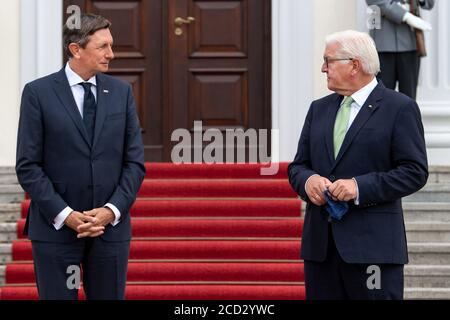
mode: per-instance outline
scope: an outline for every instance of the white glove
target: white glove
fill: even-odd
[[[412,27],[418,29],[425,31],[429,31],[432,30],[431,24],[424,20],[408,12],[404,14],[403,21],[405,22]]]
[[[407,3],[403,3],[403,4],[399,2],[397,2],[397,6],[398,5],[400,6],[408,12],[410,12],[410,5]]]

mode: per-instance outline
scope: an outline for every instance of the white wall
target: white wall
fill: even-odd
[[[275,149],[279,150],[280,161],[292,161],[295,154],[301,129],[310,104],[313,100],[330,93],[326,85],[326,77],[320,72],[323,59],[324,41],[327,34],[337,31],[356,28],[356,0],[317,0],[311,1],[289,0],[273,0],[272,5],[273,68],[272,95],[272,125],[274,129],[279,129],[279,141],[272,141],[272,155]]]
[[[0,93],[1,97],[0,114],[0,126],[1,130],[0,141],[0,166],[14,166],[21,93],[24,85],[30,81],[58,70],[62,64],[62,42],[61,38],[62,20],[62,0],[16,0],[2,2],[0,13],[0,39],[4,45],[0,51]]]
[[[59,70],[62,65],[62,33],[63,19],[62,15],[63,9],[63,5],[62,0],[20,0],[21,6],[21,63],[22,67],[21,78],[21,90],[26,83]]]
[[[328,33],[348,29],[364,29],[366,4],[364,0],[317,0],[311,1],[289,0],[272,0],[273,37],[272,96],[272,127],[279,130],[279,140],[272,143],[273,151],[278,151],[280,161],[291,161],[294,157],[301,128],[311,101],[329,93],[324,76],[320,71],[324,46],[324,38]],[[18,0],[3,2],[0,14],[0,39],[9,45],[0,51],[0,87],[2,99],[0,110],[0,166],[13,166],[15,162],[15,149],[21,89],[25,83],[55,71],[61,67],[62,61],[61,51],[62,0]],[[450,107],[449,84],[450,74],[448,58],[450,44],[448,40],[450,9],[450,4],[437,1],[437,6],[428,17],[435,28],[427,39],[430,55],[423,63],[419,93],[419,103],[423,111],[431,164],[450,164]]]
[[[325,47],[324,42],[326,36],[334,32],[343,31],[349,29],[356,29],[357,24],[356,11],[356,1],[362,1],[360,0],[314,0],[314,10],[313,15],[314,19],[314,23],[312,31],[314,35],[314,51],[313,68],[314,90],[314,98],[316,99],[331,93],[328,89],[326,83],[326,76],[321,72],[321,68],[323,61],[323,52]]]
[[[313,95],[312,68],[311,62],[314,54],[313,49],[313,19],[312,14],[313,6],[311,1],[286,0],[272,0],[272,128],[279,131],[278,139],[274,139],[277,135],[272,134],[272,161],[291,161],[295,155],[298,140],[305,116]],[[279,159],[273,157],[279,153]]]
[[[0,94],[1,98],[0,109],[0,166],[12,166],[15,162],[15,155],[17,128],[19,110],[20,92],[20,8],[20,1],[5,1],[1,3],[0,18],[0,38],[2,43],[2,47],[0,51]]]

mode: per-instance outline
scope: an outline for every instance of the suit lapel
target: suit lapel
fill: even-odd
[[[328,113],[326,119],[327,122],[325,127],[326,129],[326,147],[327,151],[330,161],[330,163],[334,163],[335,159],[334,158],[334,145],[333,138],[334,124],[337,113],[343,98],[343,96],[336,95],[336,97],[333,101],[332,105],[327,110]]]
[[[95,129],[93,143],[93,147],[95,147],[97,141],[98,141],[106,116],[107,107],[109,103],[110,89],[106,80],[101,74],[97,74],[97,105],[96,114]]]
[[[53,87],[56,94],[60,100],[62,104],[75,124],[81,135],[87,144],[90,146],[90,144],[86,130],[79,110],[78,109],[75,101],[63,67],[56,75],[55,81]]]
[[[382,98],[382,95],[384,87],[382,84],[378,84],[369,96],[365,103],[361,108],[346,134],[340,150],[338,154],[335,162],[333,168],[335,167],[351,144],[351,143],[361,129],[379,107],[379,102]]]

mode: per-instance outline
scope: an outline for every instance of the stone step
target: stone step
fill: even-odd
[[[13,167],[0,167],[0,185],[11,184],[18,184],[18,180],[16,175],[15,168]]]
[[[12,174],[16,174],[14,166],[0,166],[0,175],[7,174],[11,175]]]
[[[450,265],[445,265],[441,266],[435,265],[405,265],[404,271],[405,279],[405,288],[450,288]]]
[[[21,216],[21,207],[20,203],[0,203],[0,223],[5,222],[16,222]]]
[[[411,222],[420,221],[435,221],[450,222],[450,204],[447,202],[403,202],[403,206],[404,216],[406,222],[411,221]]]
[[[11,184],[18,184],[18,181],[16,175],[11,174],[0,174],[0,185]]]
[[[24,194],[23,190],[20,185],[16,184],[8,184],[4,185],[0,185],[0,203],[16,203],[21,202],[24,198]]]
[[[6,266],[4,265],[0,265],[0,287],[4,285],[5,283],[5,278]]]
[[[404,214],[404,218],[406,222],[411,221],[411,222],[420,221],[435,221],[450,222],[450,202],[425,202],[403,201],[402,205]],[[305,201],[302,201],[302,214],[304,215],[306,209],[306,205]]]
[[[416,242],[409,242],[408,246],[409,264],[414,265],[450,265],[450,242],[428,242],[424,243]]]
[[[407,197],[403,198],[403,202],[407,202],[411,201],[418,202],[445,202],[450,203],[450,183],[427,183],[421,190]]]
[[[10,242],[15,239],[17,239],[17,223],[0,223],[0,242]]]
[[[429,172],[428,183],[446,183],[450,182],[450,166],[430,166],[429,168]]]
[[[404,299],[407,300],[450,300],[450,288],[416,288],[410,287],[404,289]]]
[[[450,242],[450,222],[430,221],[418,221],[416,222],[406,222],[405,226],[407,234],[407,240],[410,242]]]
[[[10,243],[0,243],[0,265],[3,265],[11,261],[12,259],[12,244]]]

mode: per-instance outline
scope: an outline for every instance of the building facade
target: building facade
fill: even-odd
[[[344,1],[330,0],[304,1],[292,0],[272,0],[270,9],[271,21],[271,70],[270,75],[271,127],[279,133],[272,135],[271,145],[273,161],[290,161],[294,156],[301,128],[311,101],[329,93],[326,87],[326,78],[320,71],[324,46],[324,39],[327,34],[340,30],[351,29],[366,30],[367,15],[365,0],[348,0]],[[2,130],[0,137],[0,166],[13,166],[15,162],[15,149],[21,90],[26,83],[40,77],[59,70],[63,64],[61,32],[64,16],[64,0],[19,0],[3,2],[0,14],[0,37],[5,45],[0,52],[0,84],[2,100],[0,111],[0,126]],[[430,12],[423,12],[423,17],[433,25],[433,30],[426,34],[428,56],[422,60],[420,79],[417,98],[422,114],[425,130],[430,165],[450,165],[450,62],[448,58],[450,54],[450,3],[446,1],[436,1],[436,7]]]

